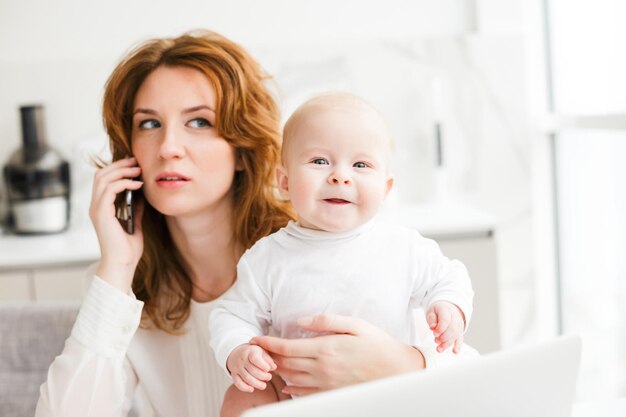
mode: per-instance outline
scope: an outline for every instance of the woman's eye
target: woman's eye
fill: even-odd
[[[367,168],[368,166],[368,164],[364,162],[361,161],[354,163],[353,167],[358,168]]]
[[[188,122],[189,127],[196,128],[212,127],[211,126],[211,124],[206,119],[202,118],[197,118]]]
[[[322,158],[318,158],[313,160],[312,161],[313,164],[322,165],[328,165],[328,161],[326,159]]]
[[[152,129],[157,128],[161,126],[159,122],[157,120],[153,119],[146,119],[148,120],[143,120],[139,122],[138,127],[141,129]]]

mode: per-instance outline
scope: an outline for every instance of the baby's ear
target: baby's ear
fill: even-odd
[[[393,176],[389,176],[389,177],[386,181],[385,197],[387,197],[393,186],[394,182],[394,178]]]
[[[286,169],[281,165],[279,165],[276,170],[276,176],[279,192],[281,197],[285,200],[289,200],[288,178]]]

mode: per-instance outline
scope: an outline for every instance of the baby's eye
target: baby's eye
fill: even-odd
[[[138,127],[138,128],[143,129],[153,129],[161,127],[161,125],[157,120],[153,119],[147,119],[139,122]]]
[[[211,127],[211,124],[206,119],[202,118],[195,118],[197,119],[193,119],[188,122],[189,127],[194,128],[200,128]]]
[[[327,165],[329,164],[327,160],[323,158],[319,158],[312,160],[313,165],[314,164],[321,165]]]
[[[360,161],[355,163],[354,163],[353,167],[360,168],[367,168],[369,165],[367,163]]]

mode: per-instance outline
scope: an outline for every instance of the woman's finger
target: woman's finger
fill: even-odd
[[[135,157],[130,157],[126,158],[123,158],[113,162],[99,169],[95,176],[102,174],[103,175],[110,171],[125,167],[135,166],[137,165],[137,161]]]
[[[134,181],[134,179],[126,175],[117,175],[113,174],[109,177],[108,177],[97,183],[94,182],[94,186],[92,191],[94,198],[100,198],[107,193],[107,191],[110,185],[119,181]],[[142,181],[135,181],[140,183]]]
[[[104,191],[97,198],[94,194],[94,198],[91,203],[90,214],[94,215],[101,212],[102,209],[110,212],[110,210],[116,211],[113,206],[117,195],[127,189],[132,190],[136,190],[142,187],[143,182],[129,179],[123,179],[111,183],[106,186]]]
[[[338,315],[327,313],[309,317],[304,317],[298,320],[298,324],[307,330],[322,333],[348,334],[355,335],[365,332],[368,327],[372,327],[368,323],[363,320],[354,317]]]
[[[135,206],[135,229],[136,233],[142,236],[143,229],[142,228],[142,221],[143,215],[145,211],[145,203],[142,197],[138,199],[136,199]]]
[[[315,378],[310,374],[305,372],[301,372],[285,370],[286,371],[277,371],[278,375],[284,380],[289,382],[290,385],[306,387],[314,388],[318,388]]]
[[[141,173],[141,169],[137,164],[136,160],[134,159],[126,159],[117,161],[97,171],[94,176],[93,189],[96,191],[101,184],[105,184],[113,180],[123,178],[132,178],[136,177]]]
[[[306,317],[298,320],[298,324],[305,329],[316,333],[358,335],[369,334],[376,334],[380,330],[363,320],[353,317],[330,314],[322,314],[312,317]],[[315,358],[319,356],[320,348],[328,346],[327,341],[324,336],[302,339],[285,339],[268,336],[259,336],[252,339],[250,343],[260,346],[273,354],[279,354],[285,356],[307,358]]]
[[[269,336],[257,336],[250,340],[250,344],[257,345],[269,352],[274,354],[278,354],[283,356],[300,357],[307,357],[312,358],[316,357],[319,350],[317,338],[303,339],[286,339]]]
[[[107,179],[132,178],[137,177],[141,173],[141,169],[135,162],[135,166],[121,166],[121,167],[112,165],[108,166],[97,171],[94,177],[94,182],[97,183],[107,182]]]
[[[275,355],[274,360],[279,371],[284,370],[288,370],[300,372],[310,372],[316,369],[316,359],[306,358],[288,357],[280,355]]]

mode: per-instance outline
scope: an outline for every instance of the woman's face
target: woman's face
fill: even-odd
[[[216,93],[211,83],[201,72],[190,68],[161,66],[152,72],[141,85],[136,95],[133,109],[132,130],[132,151],[142,169],[143,191],[149,203],[157,210],[166,215],[179,217],[205,213],[221,208],[231,209],[232,201],[230,192],[235,172],[238,168],[236,151],[224,138],[220,137],[215,127],[216,117]]]

